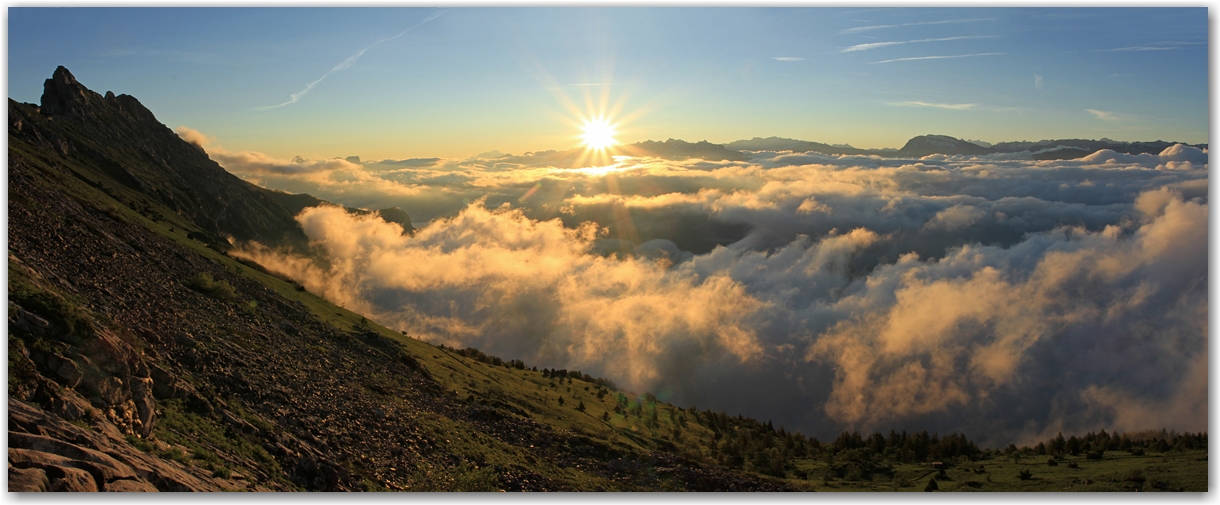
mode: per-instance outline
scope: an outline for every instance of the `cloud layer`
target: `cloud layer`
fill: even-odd
[[[784,152],[748,152],[746,161],[620,157],[593,168],[565,168],[554,152],[422,163],[274,160],[249,153],[211,153],[224,167],[247,178],[354,206],[405,208],[420,231],[405,238],[394,225],[327,207],[307,209],[297,218],[328,261],[321,264],[247,244],[242,254],[300,280],[311,290],[415,336],[550,367],[576,368],[687,405],[745,413],[826,439],[844,428],[961,431],[988,445],[1027,441],[1063,430],[1171,428],[1202,431],[1207,425],[1207,152],[1178,144],[1157,155],[1128,155],[1104,150],[1078,160],[1033,161],[1030,153],[897,159]]]

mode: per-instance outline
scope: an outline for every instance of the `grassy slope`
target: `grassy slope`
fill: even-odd
[[[996,459],[961,464],[945,471],[946,478],[936,480],[940,491],[1049,492],[1091,492],[1151,490],[1204,492],[1208,490],[1207,450],[1159,453],[1136,456],[1122,451],[1110,451],[1100,460],[1088,460],[1084,457],[1067,456],[1055,466],[1048,466],[1046,456],[1021,458],[1017,461]],[[881,491],[924,492],[928,480],[934,478],[938,472],[929,465],[904,464],[895,466],[894,478],[871,481],[836,481],[820,482],[819,491]],[[801,459],[795,462],[797,467],[805,470],[820,481],[828,466],[823,460]],[[1019,476],[1022,471],[1028,471],[1032,477],[1023,481]],[[1070,468],[1069,463],[1076,463],[1077,468]]]

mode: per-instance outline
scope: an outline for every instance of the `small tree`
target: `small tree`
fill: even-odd
[[[561,406],[564,405],[565,402],[562,396],[560,396],[558,400],[558,404]]]
[[[583,412],[587,409],[582,399],[577,406],[577,410]]]
[[[937,483],[935,478],[930,478],[924,489],[925,492],[929,492],[938,491],[939,487]]]
[[[610,414],[607,410],[607,412],[604,412],[602,418],[603,422],[609,422],[611,418]]]
[[[1067,440],[1066,445],[1066,451],[1073,456],[1078,456],[1082,449],[1080,440],[1073,435]]]

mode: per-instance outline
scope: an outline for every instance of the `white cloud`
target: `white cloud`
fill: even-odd
[[[198,147],[201,149],[206,149],[213,139],[202,133],[197,130],[184,126],[179,126],[175,131],[177,135],[185,141]]]
[[[893,102],[887,103],[887,105],[909,107],[924,107],[939,108],[955,110],[966,110],[973,109],[978,105],[973,103],[953,104],[949,104],[918,101],[905,101],[903,102]]]
[[[1117,121],[1122,119],[1122,115],[1114,112],[1094,109],[1084,109],[1098,119],[1109,121]]]
[[[412,237],[404,237],[387,224],[326,209],[309,210],[298,219],[330,260],[323,264],[247,246],[246,253],[330,298],[413,335],[545,366],[575,368],[686,404],[766,418],[826,439],[845,427],[920,426],[943,432],[967,430],[987,444],[1023,440],[1049,429],[1084,430],[1151,423],[1191,430],[1206,422],[1191,367],[1206,354],[1207,152],[1178,144],[1156,155],[1127,155],[1106,150],[1078,160],[1033,161],[1028,156],[939,156],[915,159],[758,152],[741,162],[620,157],[616,166],[597,172],[555,167],[551,155],[440,161],[419,166],[390,165],[251,159],[225,161],[262,177],[311,181],[320,190],[375,196],[377,183],[412,189],[401,208],[423,207],[436,215]],[[284,163],[300,165],[305,174],[282,175]],[[727,236],[720,248],[705,240]],[[774,391],[764,399],[748,392]]]

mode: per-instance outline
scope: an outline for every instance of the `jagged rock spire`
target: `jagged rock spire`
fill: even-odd
[[[159,123],[151,112],[132,96],[124,94],[116,95],[108,91],[105,97],[79,83],[70,71],[63,66],[58,66],[51,78],[44,81],[44,92],[41,98],[40,113],[44,116],[66,115],[106,122],[114,119],[116,113],[123,118],[146,127],[154,127],[159,130],[166,128]]]
[[[81,85],[69,71],[64,66],[58,66],[51,78],[44,81],[44,92],[41,98],[41,112],[45,115],[51,116],[63,114],[83,115],[94,105],[101,102],[104,98]]]

